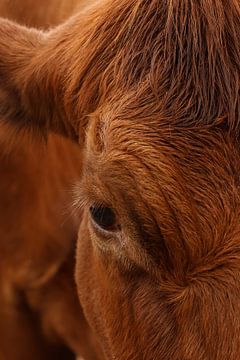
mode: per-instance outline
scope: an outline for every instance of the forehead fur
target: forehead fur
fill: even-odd
[[[74,111],[73,118],[91,114],[87,151],[87,171],[91,180],[98,181],[98,187],[104,182],[110,189],[127,189],[127,197],[132,197],[134,205],[150,229],[153,223],[165,233],[170,252],[177,259],[191,259],[192,264],[197,262],[195,256],[199,256],[218,246],[220,241],[226,242],[229,236],[228,231],[236,231],[239,207],[238,190],[238,148],[234,139],[239,132],[239,96],[240,50],[239,45],[240,23],[240,11],[238,1],[225,2],[220,0],[186,1],[182,2],[175,0],[117,1],[101,3],[102,8],[94,8],[89,24],[79,39],[75,37],[77,27],[83,29],[82,20],[73,19],[74,24],[71,42],[71,60],[65,96],[65,102],[70,112]],[[174,249],[181,247],[187,253],[185,257],[174,255]],[[86,43],[79,59],[79,47]]]
[[[87,177],[91,187],[97,184],[98,189],[103,186],[103,191],[100,197],[111,199],[112,204],[117,208],[122,207],[130,207],[137,215],[136,220],[145,228],[149,244],[151,237],[160,244],[154,249],[160,249],[162,237],[166,239],[166,247],[169,256],[181,262],[181,268],[186,264],[197,264],[200,259],[210,252],[215,251],[221,253],[225,245],[234,249],[238,241],[239,229],[238,221],[240,209],[239,186],[239,174],[240,168],[238,146],[225,131],[217,132],[212,129],[185,128],[181,129],[170,128],[155,122],[146,123],[138,120],[111,118],[106,110],[106,116],[94,118],[87,137]],[[177,253],[176,249],[181,250],[181,256]],[[167,257],[165,253],[163,263]]]
[[[140,0],[115,1],[100,2],[101,8],[96,7],[90,15],[90,21],[76,18],[65,32],[71,32],[65,42],[71,41],[67,55],[71,56],[65,104],[70,106],[76,112],[76,116],[93,112],[107,101],[113,103],[121,99],[131,103],[131,116],[143,113],[146,118],[160,112],[165,121],[178,124],[191,124],[216,125],[223,122],[232,130],[238,129],[239,115],[239,74],[240,54],[239,45],[240,23],[240,11],[238,1],[206,0],[201,1],[153,0],[144,1]],[[81,55],[78,51],[84,43]],[[83,34],[76,39],[76,33]]]

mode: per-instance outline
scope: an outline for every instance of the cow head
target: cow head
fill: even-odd
[[[101,3],[87,14],[78,15],[62,26],[47,34],[37,33],[4,21],[0,22],[0,39],[1,115],[10,123],[47,132],[51,130],[61,132],[82,144],[83,174],[77,186],[75,206],[83,208],[84,216],[79,229],[76,276],[79,297],[89,322],[98,335],[107,359],[234,359],[238,356],[240,344],[239,327],[240,293],[239,216],[240,209],[239,188],[239,143],[237,138],[239,125],[239,70],[240,59],[239,40],[240,28],[239,17],[240,11],[237,1],[192,2],[168,1],[119,1]],[[13,36],[14,42],[6,41]]]

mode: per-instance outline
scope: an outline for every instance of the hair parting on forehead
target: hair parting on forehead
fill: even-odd
[[[117,0],[108,1],[98,4],[87,17],[86,26],[80,40],[83,47],[80,62],[78,49],[72,47],[72,62],[69,73],[67,90],[65,94],[65,105],[75,109],[77,114],[89,114],[107,103],[113,104],[121,99],[125,106],[121,109],[123,117],[125,112],[127,117],[158,117],[174,124],[199,125],[223,125],[228,129],[237,133],[239,125],[240,26],[240,5],[238,0]],[[75,44],[79,49],[79,42]]]

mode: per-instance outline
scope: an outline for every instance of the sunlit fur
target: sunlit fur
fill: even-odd
[[[76,204],[82,205],[83,215],[79,230],[77,252],[76,280],[79,297],[88,321],[100,340],[106,359],[130,360],[139,359],[173,360],[186,359],[238,359],[240,346],[240,293],[239,216],[240,209],[239,186],[239,144],[240,6],[238,0],[165,0],[102,0],[48,33],[33,31],[3,20],[0,23],[0,78],[3,79],[0,91],[0,111],[5,123],[10,124],[20,133],[23,128],[46,136],[51,129],[78,142],[83,165]],[[95,203],[106,204],[115,210],[121,230],[107,234],[93,226],[88,209]]]

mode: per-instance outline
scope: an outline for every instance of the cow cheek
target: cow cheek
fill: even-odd
[[[98,285],[98,275],[97,265],[94,259],[94,253],[89,233],[87,228],[87,224],[84,220],[79,230],[77,247],[76,268],[76,275],[75,273],[78,295],[79,299],[84,311],[84,313],[92,329],[97,336],[100,345],[105,352],[108,347],[106,341],[106,337],[104,333],[104,328],[102,318],[101,300],[102,296],[101,291]]]
[[[106,359],[114,358],[127,360],[135,358],[131,354],[130,344],[123,343],[129,338],[126,335],[126,330],[131,328],[130,324],[123,324],[123,318],[128,319],[129,306],[126,303],[127,300],[124,294],[125,285],[121,280],[117,268],[111,261],[107,261],[98,250],[94,248],[86,224],[80,227],[79,233],[77,249],[76,278],[77,287],[79,299],[83,308],[86,318],[92,329],[97,336],[97,339],[102,349]],[[122,305],[127,311],[124,317],[121,309]]]

